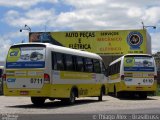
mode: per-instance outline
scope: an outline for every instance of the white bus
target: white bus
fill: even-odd
[[[54,45],[47,43],[24,43],[20,44],[14,45],[10,47],[6,61],[6,66],[5,64],[6,69],[4,77],[4,96],[27,96],[31,97],[32,103],[36,105],[42,105],[46,99],[52,99],[50,100],[59,99],[70,104],[74,104],[76,97],[86,97],[84,96],[98,97],[98,100],[102,101],[102,97],[106,92],[106,70],[102,59],[99,55],[83,51],[68,48]]]
[[[117,59],[111,63],[110,64],[108,68],[108,90],[109,94],[112,93],[114,93],[116,97],[121,97],[124,95],[137,95],[141,98],[146,99],[148,94],[154,94],[156,91],[157,83],[156,79],[157,77],[155,60],[154,59],[151,55],[145,54],[127,54]]]

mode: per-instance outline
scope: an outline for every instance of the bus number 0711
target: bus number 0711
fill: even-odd
[[[31,78],[30,83],[34,84],[38,83],[36,84],[42,84],[42,79],[36,78]]]

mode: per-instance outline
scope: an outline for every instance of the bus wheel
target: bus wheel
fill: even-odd
[[[142,99],[147,99],[147,93],[139,93],[139,97]]]
[[[56,99],[54,98],[49,98],[50,101],[54,101]]]
[[[102,101],[103,99],[104,91],[105,93],[104,89],[101,88],[100,95],[99,97],[98,95],[98,101]]]
[[[122,97],[122,93],[121,92],[117,92],[116,95],[117,98],[121,98]]]
[[[73,105],[75,102],[76,98],[76,94],[74,90],[71,90],[70,95],[71,96],[67,99],[67,103],[71,105]]]
[[[121,92],[117,92],[116,87],[114,87],[114,93],[115,97],[120,98],[121,98]]]
[[[45,98],[41,97],[31,97],[31,102],[36,106],[42,106],[44,104],[45,100]]]

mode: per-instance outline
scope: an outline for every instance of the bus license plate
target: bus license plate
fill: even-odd
[[[143,90],[143,88],[141,87],[136,87],[136,90]]]
[[[29,93],[29,91],[20,91],[20,95],[28,95]]]

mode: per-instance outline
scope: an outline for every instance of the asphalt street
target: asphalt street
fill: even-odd
[[[45,104],[41,107],[35,107],[31,102],[29,97],[10,97],[0,96],[0,102],[1,100],[0,109],[0,116],[1,114],[0,120],[18,120],[50,120],[52,119],[57,120],[88,120],[101,120],[105,119],[109,120],[114,119],[132,119],[130,120],[137,118],[135,115],[139,114],[143,115],[142,118],[144,116],[148,118],[152,117],[156,117],[156,119],[160,119],[160,116],[156,116],[160,113],[160,98],[159,96],[149,97],[145,100],[140,99],[136,98],[128,99],[130,98],[120,99],[109,96],[104,96],[102,102],[98,102],[98,98],[84,97],[86,98],[78,98],[75,104],[76,105],[67,105],[57,100],[58,101],[51,101],[47,100]],[[154,116],[148,116],[150,115],[156,115]]]

